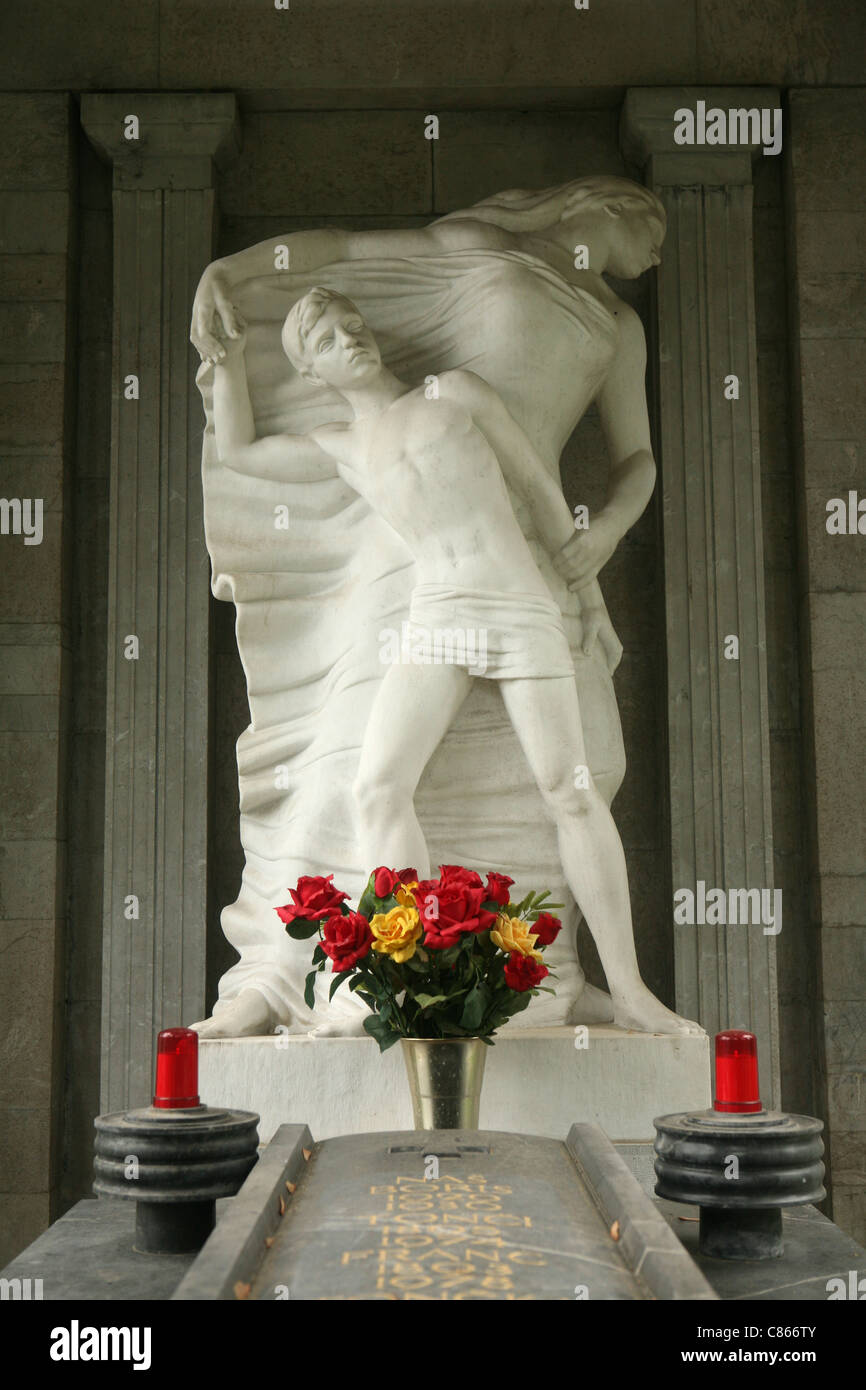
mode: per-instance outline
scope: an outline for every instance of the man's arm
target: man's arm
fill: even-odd
[[[460,390],[476,421],[496,454],[505,478],[528,503],[537,531],[553,556],[554,567],[562,574],[562,557],[568,555],[576,534],[573,518],[557,481],[552,475],[528,438],[495,391],[475,373],[463,370],[455,374],[460,382]],[[582,627],[581,645],[584,656],[590,656],[596,643],[600,643],[608,670],[614,672],[622,654],[622,646],[613,630],[597,580],[568,584],[579,598]]]
[[[256,437],[254,421],[249,392],[244,353],[245,345],[244,324],[238,319],[237,335],[224,343],[224,356],[214,369],[213,403],[215,439],[220,462],[226,462],[228,455],[254,444]]]
[[[305,447],[306,452],[321,451],[317,442],[311,436],[280,434],[257,439],[249,392],[244,355],[245,336],[241,320],[238,337],[225,342],[226,353],[222,361],[215,366],[213,396],[215,442],[220,463],[236,472],[269,480],[281,481],[286,478],[289,454],[292,443]],[[322,453],[323,460],[328,456]]]
[[[472,371],[461,371],[456,374],[476,424],[491,445],[506,480],[523,499],[529,508],[539,537],[554,556],[574,536],[574,521],[559,485],[519,424],[513,417],[496,391]]]

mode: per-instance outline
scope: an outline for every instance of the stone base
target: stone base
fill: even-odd
[[[480,1114],[480,1128],[564,1139],[573,1122],[598,1124],[613,1141],[652,1141],[654,1116],[706,1108],[711,1104],[709,1038],[635,1033],[608,1026],[593,1026],[585,1031],[586,1048],[575,1048],[575,1030],[570,1027],[523,1029],[501,1034],[488,1052]],[[283,1036],[201,1040],[199,1091],[204,1104],[255,1111],[261,1116],[260,1142],[268,1141],[281,1123],[305,1123],[317,1141],[348,1134],[414,1128],[408,1086],[400,1044],[381,1055],[374,1039]]]

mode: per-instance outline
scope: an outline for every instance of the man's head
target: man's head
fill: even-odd
[[[327,384],[339,390],[358,385],[381,369],[381,356],[373,336],[356,306],[345,297],[324,287],[316,286],[295,303],[284,322],[281,338],[286,356],[304,378],[317,384]]]

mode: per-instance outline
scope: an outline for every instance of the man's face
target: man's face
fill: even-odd
[[[381,355],[372,333],[355,306],[336,299],[329,304],[307,337],[305,347],[306,373],[314,379],[339,391],[361,385],[377,374],[381,367]]]

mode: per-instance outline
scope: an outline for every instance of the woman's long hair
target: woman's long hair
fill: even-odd
[[[663,203],[653,191],[628,179],[611,175],[593,175],[536,192],[519,189],[508,190],[484,199],[468,208],[456,211],[436,220],[469,219],[493,223],[512,233],[537,232],[561,222],[567,203],[570,217],[580,216],[581,211],[593,211],[614,200],[623,204],[629,210],[655,216],[666,227],[666,213]]]

